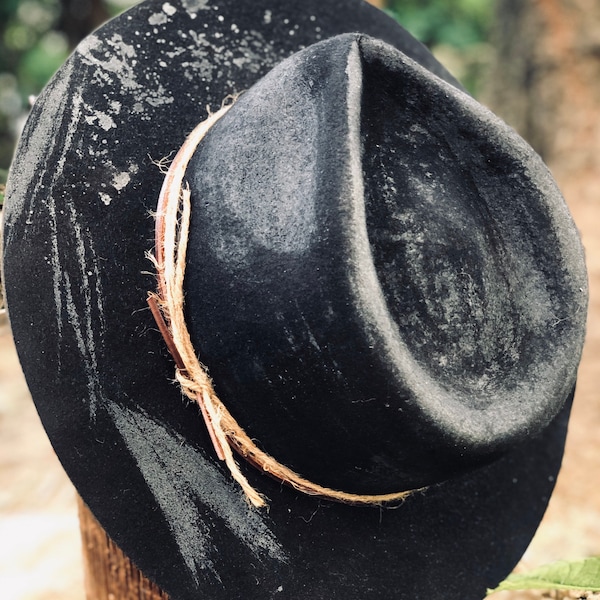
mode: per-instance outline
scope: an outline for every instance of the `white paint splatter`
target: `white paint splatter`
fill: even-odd
[[[168,17],[163,13],[162,12],[160,13],[156,13],[151,15],[148,19],[148,23],[151,25],[158,25],[166,23],[168,21]]]
[[[153,91],[149,91],[145,99],[147,103],[154,107],[171,104],[174,102],[174,97],[166,94],[165,88],[160,84],[157,89]]]
[[[122,172],[114,175],[112,182],[112,186],[118,191],[120,191],[130,183],[131,177],[128,172]]]
[[[165,54],[168,58],[173,59],[185,53],[185,48],[184,48],[178,47],[180,48],[177,48],[172,51],[166,51]]]
[[[115,33],[110,40],[103,42],[95,35],[93,34],[83,40],[75,50],[81,57],[84,64],[94,65],[98,67],[103,71],[107,73],[111,73],[117,77],[123,89],[127,90],[136,91],[143,87],[137,82],[136,75],[130,60],[136,56],[135,48],[125,43],[120,35]],[[104,43],[112,48],[113,52],[105,53]],[[99,78],[103,78],[101,73],[96,73]],[[98,57],[93,53],[98,52]]]
[[[169,16],[173,16],[177,11],[176,8],[166,1],[162,6],[162,11]]]
[[[181,3],[183,7],[188,13],[191,18],[195,18],[197,11],[202,10],[207,10],[210,8],[208,4],[208,0],[182,0]]]
[[[106,206],[110,205],[111,201],[112,201],[112,197],[108,194],[104,192],[99,192],[99,196],[101,200]]]
[[[113,128],[116,128],[116,124],[110,115],[98,110],[94,110],[92,114],[85,117],[86,122],[91,125],[97,125],[105,131],[108,131]]]
[[[165,90],[164,86],[160,84],[153,88],[146,79],[142,82],[138,81],[135,66],[137,59],[137,54],[134,46],[127,44],[119,34],[114,34],[111,38],[103,42],[95,35],[88,36],[78,47],[76,51],[84,63],[100,68],[94,75],[100,79],[106,78],[107,74],[110,74],[118,79],[119,84],[123,91],[135,96],[139,105],[143,107],[141,103],[145,102],[155,107],[173,103],[175,98]],[[111,52],[105,53],[105,46],[111,48]]]

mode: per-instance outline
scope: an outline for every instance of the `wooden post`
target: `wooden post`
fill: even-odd
[[[84,564],[85,587],[87,600],[169,600],[168,596],[153,583],[148,580],[109,537],[82,500],[78,497],[78,504]]]

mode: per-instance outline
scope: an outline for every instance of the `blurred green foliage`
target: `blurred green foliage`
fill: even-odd
[[[494,13],[494,0],[387,0],[387,12],[430,49],[438,58],[467,88],[475,97],[480,90],[485,70],[492,57],[492,51],[488,41]]]
[[[14,141],[22,120],[29,96],[37,94],[49,77],[65,59],[68,51],[66,40],[53,29],[57,22],[60,12],[59,0],[3,0],[0,9],[0,169],[7,169],[12,153]]]
[[[133,4],[134,0],[0,0],[0,203],[2,199],[2,187],[12,156],[15,143],[31,102],[58,68],[65,60],[75,44],[88,29],[99,21],[114,15]]]
[[[26,116],[31,99],[37,95],[54,72],[64,61],[78,40],[90,27],[134,4],[135,0],[0,0],[0,204],[2,200],[2,188],[11,159],[16,139]],[[431,48],[438,57],[467,87],[472,93],[477,94],[481,74],[491,53],[486,42],[492,16],[493,0],[388,0],[387,11],[415,36]]]
[[[466,48],[472,45],[480,43],[486,40],[493,12],[493,2],[489,0],[388,0],[388,11],[406,28],[426,45],[433,46],[444,44],[459,48]]]

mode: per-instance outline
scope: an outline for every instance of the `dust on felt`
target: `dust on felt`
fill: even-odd
[[[231,532],[252,555],[260,560],[269,559],[284,564],[288,559],[284,549],[268,526],[267,516],[249,506],[235,483],[221,473],[212,462],[204,457],[201,452],[188,444],[180,435],[141,412],[122,407],[115,403],[110,403],[109,410],[150,489],[154,495],[170,527],[183,559],[191,575],[198,580],[207,576],[201,572],[209,573],[220,582],[218,570],[218,544],[213,541],[210,525],[201,518],[197,506],[198,502],[207,507]]]

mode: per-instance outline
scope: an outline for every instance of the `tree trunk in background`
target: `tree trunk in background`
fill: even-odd
[[[79,497],[78,502],[82,540],[82,545],[84,564],[86,596],[88,600],[169,600],[167,595],[154,584],[147,579],[143,575],[112,541]]]
[[[543,561],[600,554],[600,497],[596,484],[600,470],[600,454],[596,435],[600,428],[600,272],[600,2],[596,0],[497,0],[495,43],[498,54],[495,66],[491,70],[489,87],[484,102],[518,130],[542,156],[558,181],[583,238],[590,280],[590,307],[587,338],[579,374],[577,392],[562,471],[549,509],[532,549]]]
[[[600,57],[600,3],[596,0],[497,0],[495,42],[499,55],[492,77],[489,104],[525,137],[551,166],[559,178],[573,175],[591,177],[600,177]]]
[[[57,29],[65,34],[67,37],[70,48],[74,48],[83,38],[106,21],[110,16],[103,1],[101,0],[60,0],[61,13]]]

